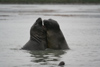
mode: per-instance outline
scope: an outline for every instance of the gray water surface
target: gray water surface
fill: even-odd
[[[0,4],[0,67],[58,67],[58,63],[61,61],[65,61],[66,64],[65,67],[100,67],[100,26],[100,5],[38,5],[40,4],[32,5],[17,5],[11,4],[13,5],[4,4]],[[70,48],[70,50],[53,50],[37,51],[32,51],[20,50],[20,49],[29,39],[29,32],[30,28],[34,23],[38,17],[40,17],[43,19],[47,19],[51,18],[57,21],[59,21],[58,22],[63,33]]]

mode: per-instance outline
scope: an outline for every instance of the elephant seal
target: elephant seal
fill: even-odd
[[[46,31],[45,27],[43,27],[42,23],[42,19],[40,18],[38,18],[31,28],[30,31],[30,40],[24,45],[22,49],[29,50],[45,50],[46,48],[47,43],[46,38]]]
[[[48,19],[50,20],[45,20],[43,21],[44,23],[45,28],[46,26],[47,32],[47,40],[48,48],[55,49],[60,50],[58,49],[64,50],[62,49],[66,50],[64,49],[69,49],[68,45],[61,30],[60,31],[60,27],[58,23],[56,23],[58,22],[52,19]]]

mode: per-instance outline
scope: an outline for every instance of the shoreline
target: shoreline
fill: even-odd
[[[0,3],[0,5],[100,5],[100,3],[96,4],[97,3],[68,3],[64,4],[66,3],[60,3],[62,4],[58,3],[32,3],[34,4],[30,3],[26,4],[28,3]]]

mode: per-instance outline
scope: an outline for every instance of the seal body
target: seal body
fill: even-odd
[[[48,19],[50,20],[44,20],[44,26],[46,27],[47,31],[47,40],[48,48],[55,49],[59,49],[57,50],[62,49],[69,49],[68,45],[61,30],[60,29],[59,24],[57,23],[58,22],[52,19]]]
[[[30,31],[30,40],[24,45],[22,49],[29,50],[45,50],[47,46],[46,47],[47,43],[46,39],[47,41],[46,36],[46,30],[43,26],[42,23],[42,19],[40,18],[38,18],[31,28]]]

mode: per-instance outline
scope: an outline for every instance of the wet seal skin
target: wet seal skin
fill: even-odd
[[[46,38],[47,33],[46,35],[46,31],[45,27],[43,27],[42,23],[42,19],[40,18],[38,18],[34,24],[32,26],[30,30],[30,39],[22,48],[22,49],[27,50],[45,50],[47,46],[47,38],[46,40],[47,36]]]
[[[31,28],[30,31],[30,39],[22,48],[22,49],[27,50],[45,50],[46,48],[58,50],[62,50],[69,49],[68,45],[61,30],[60,31],[60,27],[58,23],[56,23],[58,22],[52,19],[47,20],[43,20],[43,23],[41,18],[38,18]]]
[[[46,27],[47,31],[47,40],[48,48],[53,49],[61,50],[60,49],[62,50],[69,49],[68,45],[61,30],[59,24],[57,23],[58,22],[52,19],[50,19],[42,21],[44,22],[44,26]]]

